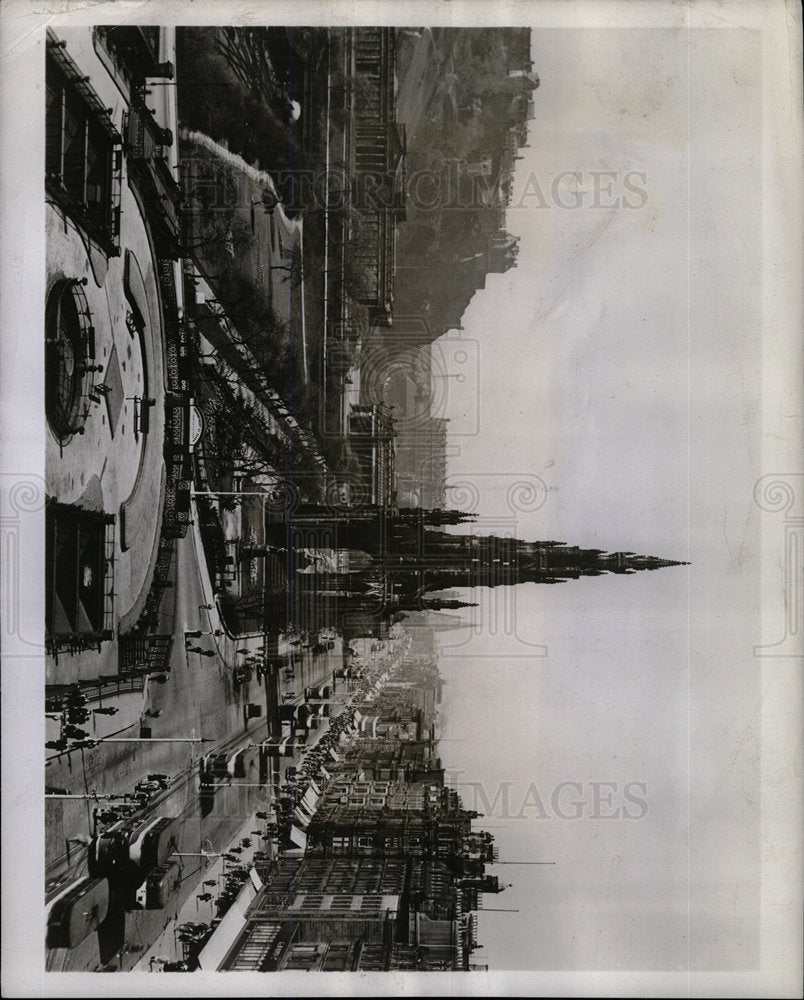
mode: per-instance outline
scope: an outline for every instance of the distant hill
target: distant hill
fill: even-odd
[[[476,290],[484,285],[486,272],[506,270],[512,258],[494,260],[491,243],[501,243],[516,154],[527,138],[527,121],[533,110],[533,92],[539,84],[530,64],[530,28],[397,30],[397,117],[407,130],[407,220],[399,229],[395,291],[396,316],[424,315],[434,339],[442,333],[445,326],[457,324]]]

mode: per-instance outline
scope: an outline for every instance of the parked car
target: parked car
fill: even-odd
[[[251,679],[252,675],[252,669],[250,665],[242,664],[235,667],[233,671],[233,678],[235,685],[239,686],[244,683],[248,683]]]

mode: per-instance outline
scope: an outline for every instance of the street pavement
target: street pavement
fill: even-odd
[[[263,641],[262,635],[232,636],[224,632],[214,599],[195,528],[177,541],[170,581],[162,606],[158,631],[174,636],[166,683],[149,682],[142,721],[150,727],[152,739],[201,738],[209,743],[167,742],[99,743],[93,747],[51,757],[46,766],[46,785],[75,794],[120,794],[133,792],[135,784],[152,772],[177,776],[168,794],[149,805],[149,810],[164,809],[166,815],[181,816],[179,840],[182,850],[201,851],[203,843],[219,846],[233,835],[256,804],[265,801],[265,788],[242,789],[216,796],[214,810],[202,817],[196,789],[199,757],[216,749],[260,741],[268,736],[268,678],[235,685],[232,668],[245,656],[237,650],[256,651]],[[46,883],[50,891],[86,872],[86,841],[92,834],[92,801],[49,798],[46,802]],[[295,678],[289,681],[280,671],[275,697],[281,701],[291,689],[300,700],[304,687],[328,679],[343,661],[340,640],[332,651],[314,657],[310,649],[294,650]],[[48,967],[86,970],[122,960],[113,946],[123,947],[128,931],[104,942],[94,933],[73,952],[48,951]],[[223,636],[206,635],[188,642],[214,654],[207,656],[185,649],[185,630],[209,632],[222,630]],[[140,937],[159,932],[154,923],[165,916],[138,916]],[[251,702],[262,706],[262,716],[247,720],[244,707]],[[123,736],[139,737],[139,724],[130,723]],[[289,650],[287,642],[280,643],[280,652]]]

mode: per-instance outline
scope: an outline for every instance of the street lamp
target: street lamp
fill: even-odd
[[[190,737],[102,737],[95,739],[91,738],[74,744],[70,749],[91,749],[102,743],[207,743],[214,742],[212,738]]]

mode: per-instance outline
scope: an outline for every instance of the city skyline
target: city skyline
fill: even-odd
[[[413,3],[403,25],[341,22],[224,24],[201,2],[188,23],[144,25],[108,7],[32,21],[7,52],[33,114],[20,123],[20,149],[42,150],[40,175],[3,146],[5,187],[27,214],[7,245],[20,265],[3,271],[3,421],[22,435],[4,435],[4,708],[30,727],[8,729],[4,908],[5,990],[73,991],[102,971],[113,995],[127,995],[143,973],[184,972],[183,992],[226,993],[227,971],[247,972],[243,987],[325,991],[395,989],[471,992],[796,995],[798,912],[780,878],[800,855],[789,793],[796,718],[801,480],[790,457],[790,423],[800,395],[778,345],[795,324],[795,296],[786,297],[795,243],[781,221],[802,206],[789,149],[774,141],[784,123],[787,5],[741,7],[729,31],[714,8],[580,3],[572,13],[544,0],[512,16]],[[28,0],[13,0],[1,28],[19,34]],[[34,892],[23,892],[9,865],[32,873]],[[800,152],[801,122],[785,134]]]

